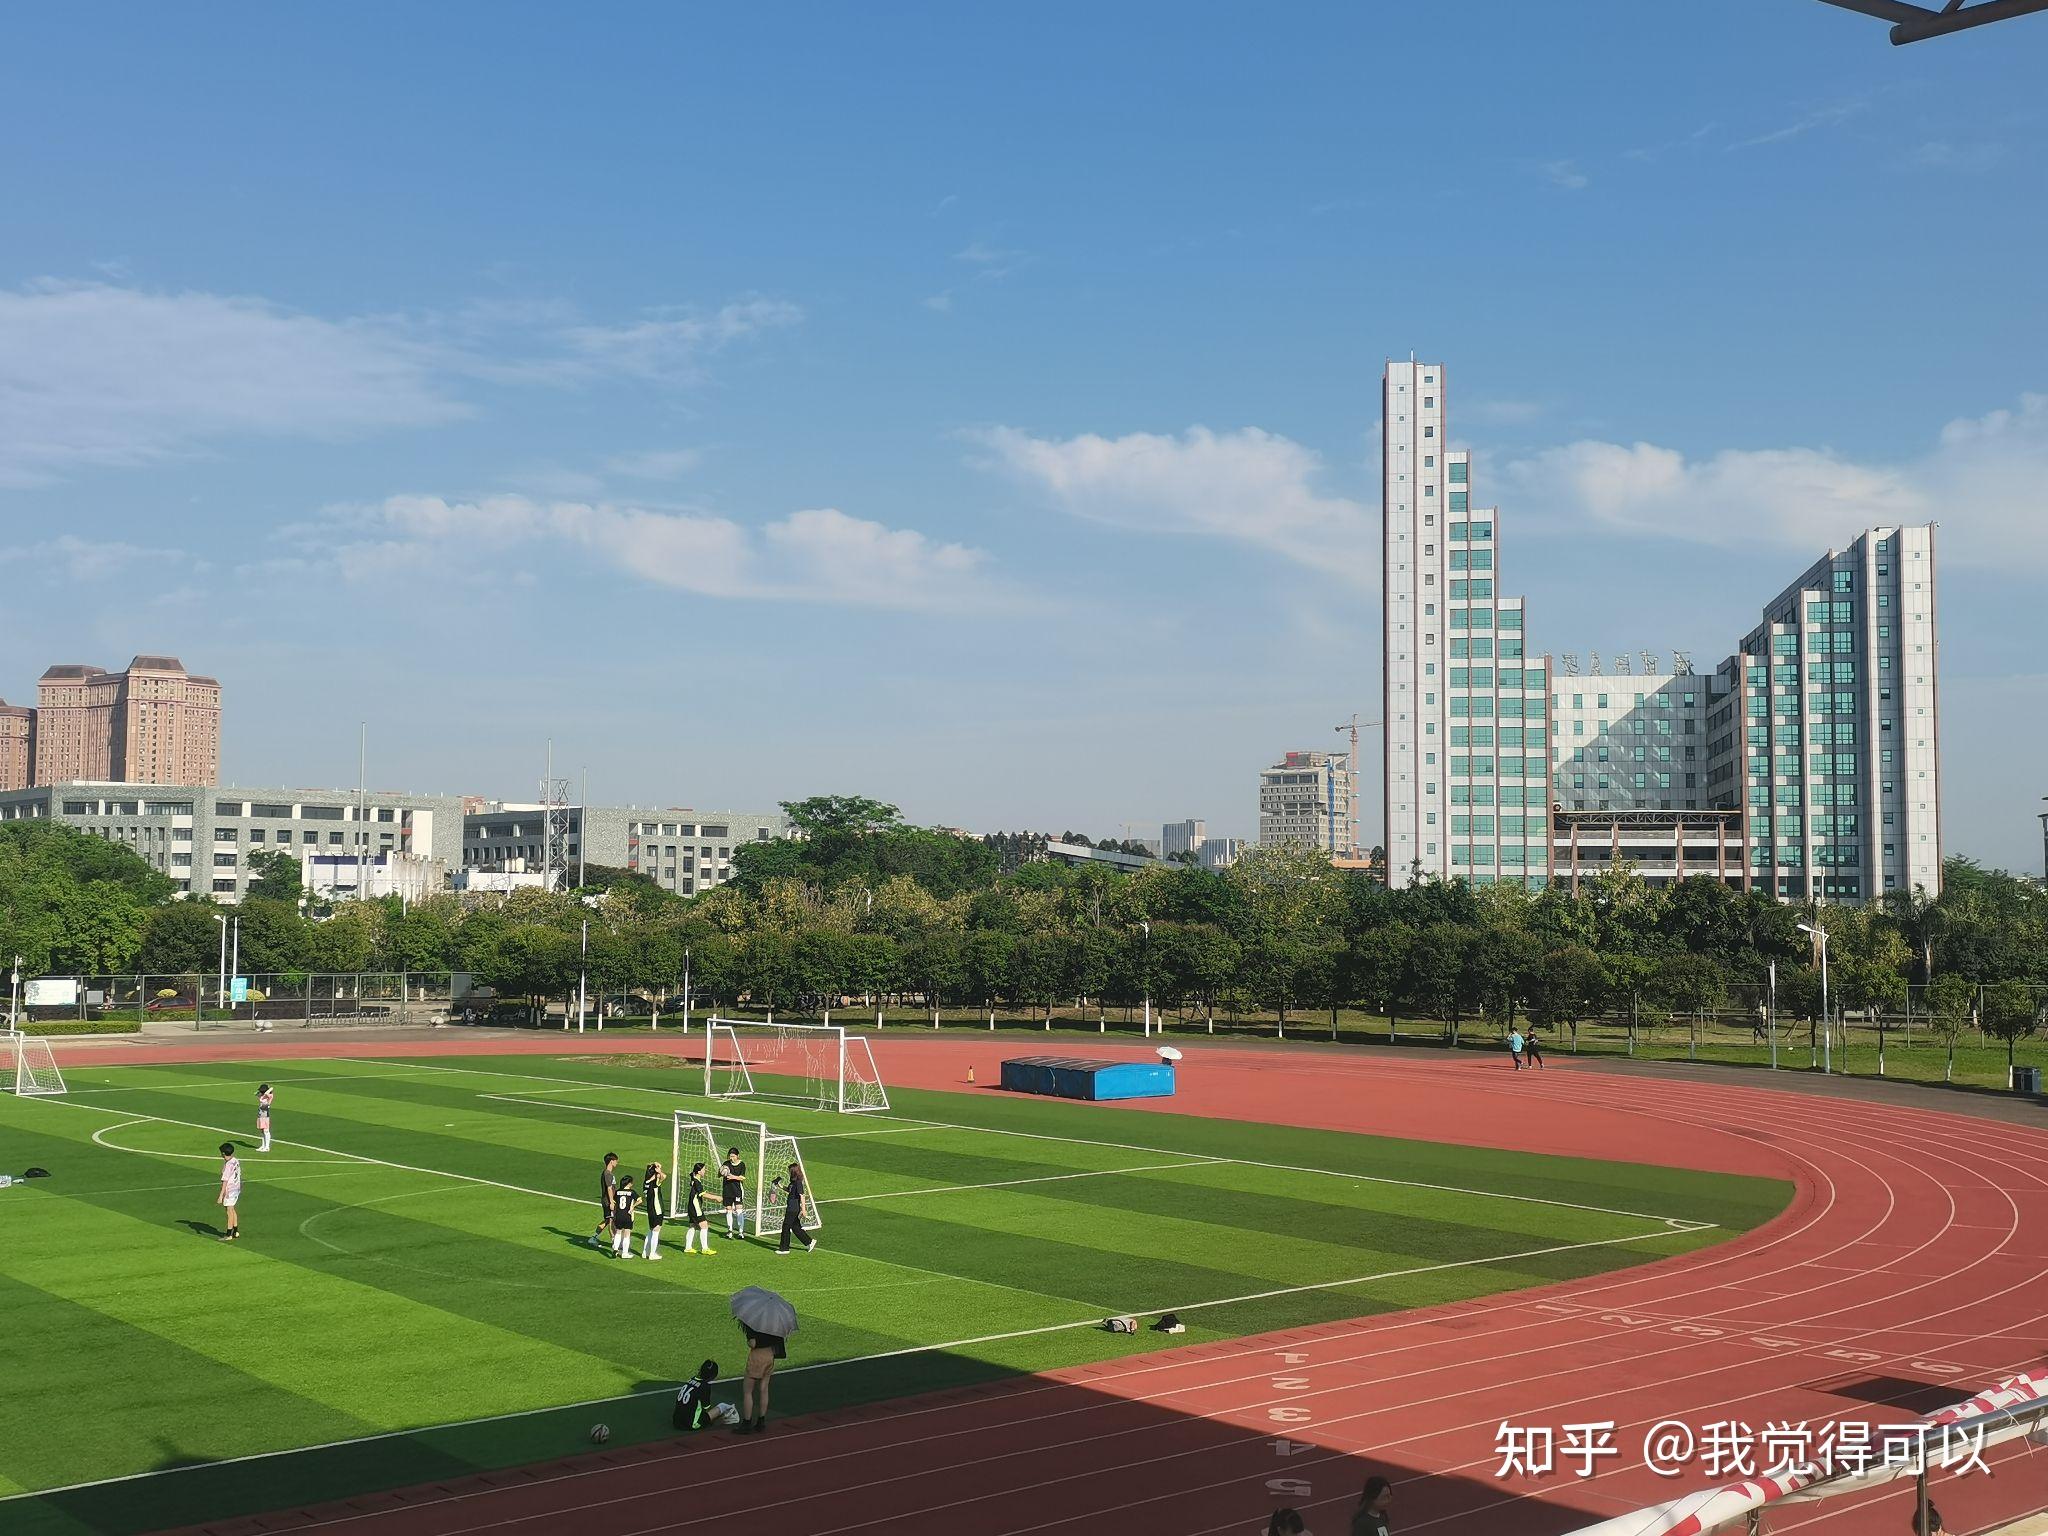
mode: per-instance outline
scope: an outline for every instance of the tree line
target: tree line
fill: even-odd
[[[1006,844],[909,826],[885,803],[834,795],[784,805],[798,836],[735,849],[730,883],[686,899],[624,870],[590,870],[580,891],[352,902],[305,910],[293,861],[276,854],[237,909],[243,972],[457,971],[534,1007],[575,990],[674,999],[687,977],[698,1005],[805,1012],[886,998],[932,1010],[969,1007],[1051,1019],[1056,1011],[1155,1008],[1200,1021],[1224,1012],[1304,1013],[1363,1008],[1395,1022],[1431,1020],[1452,1035],[1472,1020],[1575,1030],[1583,1020],[1662,1009],[1696,1015],[1754,1008],[1773,972],[1779,1016],[1813,1020],[1822,1006],[1817,950],[1801,923],[1827,930],[1830,1004],[1855,1011],[1912,1008],[1945,1029],[1976,1021],[2008,1042],[2032,1031],[2048,975],[2048,898],[2036,883],[1953,858],[1939,899],[1914,891],[1868,907],[1797,908],[1699,876],[1656,888],[1625,868],[1540,892],[1425,880],[1396,892],[1305,847],[1253,848],[1225,873],[1165,863],[1135,872],[1015,860]],[[170,883],[127,849],[57,825],[0,825],[0,938],[33,974],[211,974],[221,932],[210,902],[175,899]]]

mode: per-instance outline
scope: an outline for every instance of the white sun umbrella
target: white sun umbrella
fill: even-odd
[[[776,1292],[757,1286],[749,1286],[733,1294],[729,1300],[732,1316],[755,1333],[785,1338],[797,1331],[799,1325],[794,1305]]]

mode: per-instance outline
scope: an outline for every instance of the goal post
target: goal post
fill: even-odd
[[[781,1021],[755,1021],[713,1016],[705,1028],[705,1096],[715,1099],[762,1098],[844,1113],[887,1111],[889,1100],[868,1040],[839,1026]]]
[[[780,1232],[790,1166],[802,1160],[797,1136],[772,1131],[763,1121],[680,1109],[673,1113],[671,1204],[680,1208],[678,1190],[685,1191],[692,1164],[706,1163],[705,1196],[707,1214],[722,1207],[721,1171],[728,1148],[737,1148],[747,1166],[745,1178],[745,1207],[756,1235],[767,1236]],[[823,1225],[807,1166],[803,1199],[803,1225],[809,1230]]]
[[[49,1040],[12,1030],[0,1036],[0,1087],[9,1088],[19,1096],[58,1096],[67,1092]]]

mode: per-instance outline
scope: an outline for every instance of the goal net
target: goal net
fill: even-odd
[[[49,1040],[16,1032],[0,1034],[0,1087],[10,1087],[16,1094],[24,1096],[43,1096],[64,1095],[66,1088]]]
[[[691,1167],[700,1161],[706,1165],[704,1202],[707,1218],[723,1209],[722,1185],[728,1150],[737,1148],[744,1164],[743,1201],[748,1223],[757,1234],[770,1238],[781,1231],[791,1166],[801,1161],[796,1136],[774,1132],[762,1121],[690,1111],[675,1111],[670,1189],[673,1207],[681,1211],[686,1197]],[[801,1220],[806,1230],[816,1230],[822,1222],[806,1165]]]
[[[808,1023],[747,1021],[713,1016],[705,1030],[706,1096],[717,1099],[764,1098],[838,1112],[886,1111],[890,1104],[867,1040],[840,1027]]]

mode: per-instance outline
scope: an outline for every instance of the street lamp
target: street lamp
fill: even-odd
[[[581,926],[581,956],[579,966],[579,981],[577,1011],[577,1032],[582,1033],[585,1028],[585,1014],[587,1006],[587,984],[588,920],[584,919]]]
[[[1798,929],[1816,938],[1820,954],[1823,1056],[1822,1069],[1825,1074],[1831,1072],[1831,1015],[1829,1009],[1828,966],[1828,933],[1823,927],[1798,922]]]
[[[1152,1019],[1149,995],[1149,948],[1150,924],[1148,920],[1141,920],[1140,925],[1144,938],[1141,968],[1144,997],[1143,1023],[1144,1027],[1144,1037],[1149,1039],[1152,1034]]]
[[[220,927],[220,937],[218,967],[218,1007],[224,1012],[226,1007],[227,975],[227,943],[228,921],[227,916],[216,913],[213,918]]]

